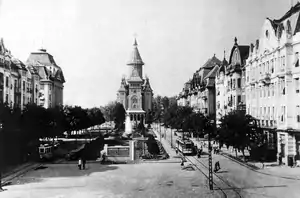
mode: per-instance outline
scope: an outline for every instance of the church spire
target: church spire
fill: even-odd
[[[127,65],[140,65],[140,66],[144,65],[144,63],[140,55],[139,51],[137,47],[137,42],[135,37],[134,42],[133,46],[134,46],[132,53],[131,52],[131,56],[129,62],[128,61]]]
[[[138,46],[136,38],[135,37],[133,46]]]

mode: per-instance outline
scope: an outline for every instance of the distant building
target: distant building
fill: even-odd
[[[25,105],[34,103],[42,106],[46,108],[61,104],[63,104],[63,83],[65,82],[62,70],[55,64],[53,57],[44,50],[36,53],[32,53],[25,64],[17,58],[13,57],[10,51],[6,48],[2,38],[0,41],[0,103],[6,103],[12,107],[17,107],[24,109]]]
[[[62,70],[56,63],[52,55],[47,52],[46,49],[41,49],[36,52],[32,52],[26,62],[29,68],[32,68],[40,77],[40,87],[38,95],[38,104],[46,108],[53,107],[63,104],[63,90],[65,81],[64,76]],[[35,90],[36,91],[38,90],[38,86],[36,85]]]
[[[139,51],[137,47],[137,42],[135,39],[134,43],[130,61],[127,64],[129,71],[128,78],[123,77],[121,81],[121,85],[118,91],[117,96],[117,101],[123,105],[131,119],[131,121],[138,122],[145,122],[145,113],[152,110],[152,106],[153,92],[148,77],[143,78],[143,67],[144,63],[140,55]]]
[[[221,62],[215,55],[207,61],[200,69],[195,72],[192,79],[185,83],[185,85],[182,91],[179,95],[177,99],[177,104],[180,106],[188,106],[193,107],[195,111],[199,111],[205,115],[211,115],[209,116],[215,115],[215,76]]]
[[[299,57],[300,47],[300,3],[298,3],[288,11],[284,16],[277,20],[266,19],[261,30],[260,38],[256,41],[255,45],[251,44],[250,54],[246,64],[246,89],[247,113],[256,117],[268,136],[269,149],[274,150],[275,159],[277,154],[278,161],[282,157],[283,163],[287,164],[292,161],[296,160],[300,160],[300,95],[299,91],[300,87],[299,81],[300,75]]]

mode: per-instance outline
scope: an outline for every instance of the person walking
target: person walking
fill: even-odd
[[[218,160],[215,164],[214,171],[215,173],[221,169],[219,161]]]
[[[78,161],[78,167],[80,171],[82,168],[82,161],[81,156]]]
[[[86,167],[86,158],[84,156],[82,159],[83,171]]]

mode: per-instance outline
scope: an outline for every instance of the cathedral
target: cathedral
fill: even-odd
[[[128,116],[130,116],[130,120],[135,124],[141,122],[145,124],[145,116],[146,112],[152,110],[152,104],[153,92],[150,85],[148,77],[143,78],[143,69],[144,63],[140,55],[136,39],[134,40],[133,49],[129,62],[127,64],[129,71],[127,78],[123,77],[121,81],[121,85],[118,91],[117,96],[117,102],[121,103],[124,107]]]

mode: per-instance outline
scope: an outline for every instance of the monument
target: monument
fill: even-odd
[[[117,94],[117,102],[122,103],[126,111],[125,134],[131,134],[136,127],[141,123],[145,125],[145,116],[146,112],[152,110],[152,106],[153,92],[150,85],[149,78],[147,77],[143,78],[143,67],[144,63],[140,55],[136,39],[134,40],[133,49],[129,62],[127,64],[129,71],[128,78],[124,77],[122,78],[120,87]]]

